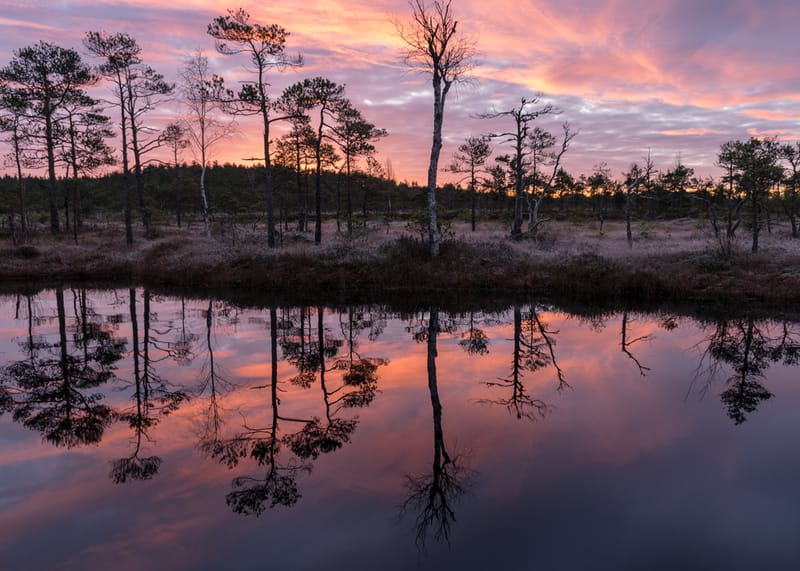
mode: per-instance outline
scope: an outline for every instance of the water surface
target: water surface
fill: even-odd
[[[578,317],[545,305],[517,305],[497,313],[449,313],[431,306],[410,315],[375,306],[243,308],[221,301],[156,296],[145,290],[94,291],[58,289],[31,296],[4,296],[0,306],[0,569],[250,569],[274,566],[289,569],[553,569],[798,568],[800,531],[799,388],[800,326],[794,323],[737,318],[718,321],[629,312]]]

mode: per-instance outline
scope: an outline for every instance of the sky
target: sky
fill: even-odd
[[[444,172],[458,146],[469,136],[509,130],[509,121],[480,119],[478,115],[507,110],[540,93],[542,103],[552,103],[561,113],[540,118],[535,124],[558,135],[565,120],[578,133],[563,163],[573,175],[590,174],[599,163],[606,163],[616,177],[650,153],[657,170],[666,171],[681,162],[702,176],[721,175],[714,162],[722,142],[773,135],[788,143],[800,139],[800,43],[797,39],[800,5],[796,0],[558,0],[492,0],[452,0],[461,35],[474,39],[478,55],[470,83],[457,86],[446,102],[440,181],[457,181],[456,175]],[[390,134],[378,143],[378,161],[391,163],[396,180],[425,183],[431,142],[433,101],[430,77],[412,72],[402,61],[403,44],[392,21],[408,22],[411,11],[405,0],[324,0],[257,2],[216,0],[62,1],[0,0],[0,66],[12,59],[14,50],[41,40],[76,49],[92,61],[81,42],[86,31],[127,32],[140,42],[144,61],[174,81],[188,56],[200,50],[210,59],[211,68],[232,86],[251,77],[246,56],[219,55],[205,29],[212,19],[240,6],[250,13],[252,22],[282,25],[289,33],[287,52],[303,54],[305,67],[269,76],[273,94],[278,95],[285,86],[308,77],[323,76],[346,85],[346,94],[367,119]],[[212,149],[211,160],[234,163],[259,154],[259,124],[240,118],[236,133]],[[178,98],[153,111],[148,122],[158,127],[186,112]],[[108,97],[110,86],[94,87],[94,96]],[[511,151],[498,140],[494,142],[495,155]]]

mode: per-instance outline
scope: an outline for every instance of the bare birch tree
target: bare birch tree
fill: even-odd
[[[457,22],[451,8],[451,0],[435,0],[429,4],[422,0],[409,0],[413,16],[407,26],[395,19],[394,25],[400,37],[406,45],[404,60],[412,70],[430,75],[434,94],[433,135],[427,179],[428,187],[428,225],[431,256],[438,256],[440,248],[440,235],[438,230],[436,212],[436,184],[439,158],[442,146],[442,128],[446,98],[453,84],[465,81],[474,65],[475,41],[457,33]]]
[[[210,72],[208,58],[200,50],[186,61],[181,71],[182,89],[185,104],[188,110],[188,115],[186,119],[187,133],[199,158],[201,170],[199,183],[205,236],[211,238],[211,226],[205,180],[208,155],[212,146],[231,133],[234,125],[234,119],[229,117],[227,121],[220,118],[223,106],[228,94],[222,78]]]

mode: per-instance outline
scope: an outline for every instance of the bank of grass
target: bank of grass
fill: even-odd
[[[594,224],[552,224],[539,240],[510,241],[502,225],[475,232],[457,228],[455,237],[444,242],[439,258],[430,258],[425,244],[400,228],[378,228],[357,240],[338,235],[330,229],[322,246],[316,246],[303,233],[284,236],[284,248],[268,250],[259,235],[206,239],[191,231],[165,230],[153,239],[138,239],[133,247],[126,247],[120,232],[98,231],[83,234],[79,246],[66,238],[39,237],[26,246],[0,248],[0,276],[5,291],[56,282],[90,282],[94,285],[141,285],[165,288],[190,288],[196,292],[238,291],[317,300],[380,300],[386,297],[421,296],[464,296],[487,299],[532,296],[561,304],[584,303],[607,305],[634,303],[647,305],[698,304],[707,307],[738,307],[796,313],[800,307],[800,250],[793,240],[777,236],[766,240],[762,252],[754,255],[743,251],[729,261],[714,252],[713,242],[700,222],[689,220],[649,225],[629,249],[621,226],[607,225],[602,235]]]

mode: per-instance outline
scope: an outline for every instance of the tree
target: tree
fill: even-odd
[[[339,109],[334,119],[335,123],[332,127],[336,142],[344,156],[346,181],[347,211],[347,225],[348,235],[352,234],[352,220],[353,214],[351,185],[353,163],[361,156],[369,156],[376,150],[372,142],[387,135],[386,130],[377,128],[363,117],[360,111],[348,103]]]
[[[58,234],[60,230],[56,203],[57,187],[57,180],[55,168],[59,113],[68,102],[82,95],[82,88],[91,85],[96,79],[88,66],[82,62],[80,56],[75,50],[67,49],[45,42],[39,42],[38,44],[18,49],[7,66],[0,68],[0,81],[16,91],[24,102],[27,118],[33,125],[31,133],[44,149],[47,167],[49,188],[50,226],[52,234]]]
[[[643,170],[637,163],[632,164],[628,172],[624,173],[625,177],[625,209],[626,231],[626,237],[629,248],[632,248],[633,242],[631,225],[632,205],[634,197],[640,186],[645,182],[649,182],[654,167],[649,151],[645,159],[645,166]]]
[[[144,123],[144,115],[156,108],[161,99],[172,94],[175,86],[165,81],[164,76],[148,66],[143,65],[133,69],[126,86],[127,90],[127,112],[130,128],[130,146],[134,160],[134,175],[140,212],[145,232],[149,232],[150,226],[150,214],[145,200],[143,168],[146,154],[150,153],[161,146],[164,142],[160,135],[155,135],[155,130]]]
[[[141,49],[133,38],[124,32],[111,35],[101,32],[86,32],[83,45],[96,57],[104,58],[98,69],[101,75],[114,83],[115,95],[115,105],[120,109],[120,123],[123,185],[124,189],[124,220],[126,232],[126,242],[129,246],[133,244],[132,219],[132,190],[129,178],[130,174],[128,148],[128,136],[129,130],[127,114],[127,85],[132,67],[141,63],[140,55]]]
[[[561,161],[577,133],[565,121],[562,125],[563,136],[560,147],[554,151],[547,150],[556,146],[557,138],[550,133],[537,127],[530,135],[529,140],[532,162],[531,191],[527,193],[526,197],[529,203],[529,232],[535,237],[541,221],[539,217],[540,207],[544,199],[552,195],[564,178],[562,174]],[[544,170],[545,167],[550,167],[549,173]]]
[[[282,96],[278,107],[289,116],[307,113],[314,109],[318,114],[315,137],[315,208],[316,212],[315,229],[315,244],[321,243],[322,231],[322,222],[321,181],[323,158],[323,148],[325,139],[335,140],[331,133],[337,114],[350,105],[344,95],[344,87],[322,77],[317,77],[310,79],[306,79],[286,88]]]
[[[453,156],[453,162],[450,167],[450,171],[456,173],[465,173],[469,181],[471,198],[471,229],[474,233],[476,229],[477,176],[482,173],[485,173],[484,166],[486,161],[491,154],[490,137],[482,135],[480,136],[470,136],[458,147],[458,151]]]
[[[316,146],[314,142],[315,136],[314,131],[310,124],[310,117],[303,115],[298,115],[290,119],[293,128],[277,141],[276,162],[295,171],[295,179],[296,190],[300,197],[300,211],[298,215],[298,231],[305,232],[308,228],[308,177],[303,174],[310,169],[313,162],[314,151]]]
[[[179,156],[180,152],[191,144],[187,137],[187,129],[179,123],[174,122],[167,125],[164,130],[162,135],[162,139],[172,152],[173,163],[175,170],[175,184],[174,188],[175,192],[176,208],[176,221],[179,228],[181,227],[182,219],[182,199],[180,186],[179,167]]]
[[[59,128],[61,132],[59,137],[61,146],[60,159],[66,166],[68,176],[72,178],[73,234],[76,245],[81,225],[81,202],[79,176],[93,173],[102,167],[114,164],[113,150],[105,141],[114,135],[109,126],[110,118],[103,114],[100,102],[83,94],[75,97],[64,105],[64,118]],[[65,189],[65,216],[67,229],[69,226],[69,214],[68,189]]]
[[[25,102],[21,93],[4,85],[0,84],[0,131],[8,133],[6,142],[10,144],[12,150],[6,157],[13,163],[17,177],[19,215],[20,219],[20,242],[26,242],[28,229],[25,200],[25,185],[23,177],[23,165],[29,164],[25,147],[28,137],[25,121]],[[16,235],[12,233],[12,239],[17,243]]]
[[[433,0],[432,4],[426,4],[425,0],[409,0],[412,13],[411,22],[405,27],[399,21],[395,21],[396,30],[406,46],[404,57],[406,63],[415,71],[430,74],[434,95],[433,134],[427,180],[428,185],[427,198],[429,244],[431,256],[438,256],[440,248],[440,237],[437,223],[436,204],[436,185],[439,158],[442,146],[442,129],[446,99],[453,84],[465,81],[474,64],[475,42],[457,33],[457,22],[451,9],[451,0]]]
[[[289,33],[283,28],[275,24],[263,25],[250,22],[250,15],[242,9],[228,11],[228,15],[215,18],[208,26],[207,33],[216,39],[216,49],[224,55],[248,54],[255,68],[256,80],[243,85],[237,96],[236,112],[243,115],[260,115],[263,125],[263,146],[265,170],[265,188],[267,208],[268,247],[275,247],[274,198],[273,180],[270,149],[270,126],[275,121],[285,119],[285,117],[272,117],[273,106],[267,90],[269,86],[267,72],[274,70],[282,71],[286,69],[302,66],[303,61],[301,56],[291,57],[286,54],[285,46]]]
[[[537,108],[530,108],[540,102],[541,96],[537,95],[530,99],[522,98],[519,105],[507,111],[495,112],[481,114],[480,118],[491,119],[510,117],[514,120],[514,130],[491,134],[490,137],[500,139],[501,143],[509,143],[513,145],[513,155],[500,157],[497,160],[508,165],[514,185],[514,216],[511,235],[515,239],[520,239],[522,235],[522,205],[525,191],[529,182],[528,173],[531,165],[530,156],[533,150],[529,144],[530,124],[539,116],[559,112],[549,103]]]
[[[792,232],[792,237],[796,238],[800,237],[798,230],[798,218],[800,207],[798,204],[798,188],[800,185],[800,142],[797,142],[793,145],[785,145],[781,146],[780,151],[781,158],[789,164],[788,172],[784,180],[784,199],[783,204],[784,210],[790,221]]]
[[[594,166],[593,172],[587,181],[592,197],[599,196],[599,200],[598,215],[600,223],[600,235],[604,234],[604,225],[606,210],[606,199],[610,194],[614,184],[610,177],[611,171],[605,162],[601,162]]]
[[[146,154],[163,145],[163,138],[154,135],[156,131],[144,124],[144,116],[157,107],[158,103],[173,92],[175,86],[165,81],[163,75],[143,63],[140,55],[141,49],[135,39],[123,32],[112,35],[101,32],[87,32],[83,45],[95,56],[105,59],[99,68],[100,73],[114,83],[116,100],[114,104],[120,108],[121,122],[123,175],[125,190],[125,211],[126,241],[129,246],[133,243],[132,222],[132,197],[129,180],[130,168],[128,150],[133,154],[133,169],[140,214],[145,231],[149,230],[149,212],[146,206],[144,192],[143,166]]]
[[[230,134],[233,121],[222,122],[217,116],[222,110],[225,99],[233,95],[225,88],[223,78],[210,73],[208,59],[199,51],[186,61],[181,72],[182,88],[185,103],[188,110],[188,116],[186,120],[187,132],[199,156],[201,170],[199,184],[205,233],[207,237],[211,237],[211,230],[205,180],[208,154],[211,147],[225,137]]]
[[[768,195],[771,189],[783,180],[784,168],[779,164],[780,152],[780,146],[775,138],[758,139],[752,137],[747,141],[733,141],[723,144],[720,151],[719,160],[721,164],[726,164],[729,171],[729,182],[731,186],[735,183],[739,190],[745,195],[751,206],[752,214],[751,230],[752,234],[752,241],[751,252],[758,252],[760,228],[760,210],[763,206],[762,202]]]

